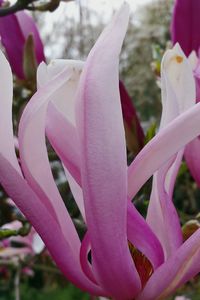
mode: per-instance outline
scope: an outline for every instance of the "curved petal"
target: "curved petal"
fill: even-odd
[[[153,173],[161,167],[165,163],[176,153],[181,149],[188,143],[200,134],[200,127],[199,123],[200,113],[200,107],[199,103],[193,107],[189,109],[174,120],[154,137],[141,151],[137,156],[128,169],[128,196],[132,199],[143,185]]]
[[[47,135],[52,145],[66,167],[65,170],[66,176],[68,180],[73,194],[81,212],[85,220],[85,216],[82,190],[79,184],[75,181],[73,177],[77,178],[74,171],[74,176],[71,176],[68,170],[71,169],[69,164],[72,162],[77,165],[76,168],[78,168],[80,164],[78,163],[80,160],[78,150],[78,142],[73,140],[77,137],[76,136],[75,128],[71,128],[73,129],[72,134],[69,130],[71,124],[64,118],[63,114],[59,113],[54,104],[50,103],[48,110],[48,117],[49,121],[47,124]],[[130,223],[130,226],[128,225],[128,237],[131,242],[149,258],[155,269],[163,262],[163,253],[160,245],[158,241],[151,231],[150,229],[143,219],[136,210],[134,215],[133,213],[132,215],[128,214],[128,224]],[[147,241],[144,243],[147,247],[143,246],[143,240],[142,242],[141,235],[141,230],[144,228],[146,234],[144,235],[149,237]],[[138,227],[140,227],[138,236],[136,238],[136,232],[138,231]],[[139,226],[135,219],[138,219],[140,224]],[[80,247],[84,249],[83,245]]]
[[[127,231],[128,239],[131,243],[133,245],[145,255],[149,260],[153,266],[154,270],[161,265],[164,261],[164,256],[163,251],[161,245],[159,241],[149,226],[135,208],[133,204],[129,201],[128,202],[128,210]]]
[[[95,295],[105,295],[101,288],[94,284],[86,277],[82,271],[79,260],[72,249],[70,243],[66,239],[62,231],[57,223],[43,204],[27,183],[27,181],[21,177],[8,161],[0,153],[0,183],[8,194],[26,217],[31,223],[37,232],[39,233],[53,258],[60,269],[69,280],[80,288],[85,290]]]
[[[22,33],[24,37],[24,41],[27,39],[30,34],[32,34],[33,35],[35,50],[37,62],[38,64],[43,61],[45,61],[44,51],[42,42],[36,24],[34,20],[31,16],[26,13],[22,11],[15,13],[17,19]]]
[[[13,82],[11,69],[9,64],[1,50],[0,51],[0,64],[1,68],[0,77],[0,81],[2,85],[0,92],[0,107],[1,105],[0,114],[0,136],[3,138],[0,144],[0,152],[12,165],[18,172],[21,176],[21,172],[15,152],[15,147],[14,142],[12,122],[12,109],[13,87]]]
[[[173,254],[170,258],[153,273],[142,292],[140,294],[136,299],[139,300],[158,300],[165,299],[169,296],[179,287],[185,283],[190,279],[199,273],[200,265],[200,230],[198,230]]]
[[[144,133],[142,128],[138,117],[136,111],[134,107],[131,99],[122,81],[120,81],[119,84],[120,97],[121,99],[122,112],[125,125],[126,140],[128,149],[134,153],[135,154],[137,154],[144,145]]]
[[[65,167],[69,172],[78,184],[81,185],[80,162],[80,156],[78,144],[77,133],[75,127],[68,121],[64,115],[57,110],[54,103],[50,103],[48,109],[46,124],[46,130],[47,136],[52,146],[58,155]],[[67,98],[66,100],[66,107],[67,105]]]
[[[187,1],[189,0],[176,0],[174,5],[173,16],[171,26],[171,35],[173,43],[179,42],[182,48],[187,56],[194,50],[198,53],[200,45],[200,38],[199,33],[200,21],[199,17],[200,9],[200,2],[197,0]]]
[[[169,194],[165,189],[164,182],[165,184],[168,169],[166,163],[165,166],[160,169],[154,176],[151,197],[147,217],[147,222],[150,226],[153,231],[159,239],[162,245],[165,255],[166,260],[182,243],[183,238],[182,237],[182,233],[179,218],[175,207]],[[183,151],[181,151],[181,160],[182,158]],[[169,163],[169,168],[171,167]]]
[[[89,234],[87,231],[82,241],[80,255],[80,260],[82,268],[84,272],[92,282],[96,283],[96,278],[95,280],[94,274],[92,269],[92,265],[89,263],[88,259],[88,255],[91,250],[91,246]]]
[[[24,37],[21,31],[21,29],[17,19],[16,15],[13,14],[8,16],[2,17],[0,19],[0,35],[1,41],[3,45],[6,50],[7,55],[13,71],[19,78],[23,79],[24,77],[23,69],[22,56],[23,58]],[[9,36],[8,34],[9,31]]]
[[[154,174],[153,181],[153,185],[147,216],[147,222],[158,237],[164,249],[166,258],[182,244],[182,234],[179,219],[172,201],[172,196],[176,177],[182,158],[184,150],[181,150]],[[168,50],[165,54],[162,61],[161,68],[162,103],[163,107],[160,127],[160,131],[175,118],[180,114],[195,104],[195,84],[191,65],[180,48],[180,47],[177,43],[172,50]]]
[[[81,186],[76,182],[74,178],[70,173],[64,166],[64,168],[65,174],[67,179],[72,193],[78,207],[85,223],[86,223],[85,210],[83,196],[83,194]]]
[[[74,118],[74,110],[75,96],[80,75],[83,66],[83,62],[70,60],[56,60],[51,62],[51,64],[47,66],[44,64],[40,65],[38,72],[38,85],[42,86],[62,71],[64,67],[73,68],[74,74],[68,82],[59,90],[59,94],[57,93],[52,97],[48,107],[46,122],[46,134],[52,146],[63,163],[66,176],[72,192],[82,215],[85,221],[85,216],[83,198],[81,189],[80,156]]]
[[[21,164],[26,179],[31,187],[46,206],[54,217],[56,216],[57,223],[59,223],[64,235],[69,242],[76,255],[79,256],[80,245],[80,241],[72,221],[68,213],[54,181],[49,162],[45,141],[45,120],[48,103],[53,98],[55,93],[70,79],[72,70],[66,69],[46,85],[39,89],[29,102],[24,111],[19,124],[19,144]]]
[[[184,152],[184,156],[189,169],[198,186],[200,186],[200,147],[200,138],[198,137],[195,139],[187,145]]]
[[[127,184],[126,149],[122,115],[120,104],[119,89],[118,66],[118,59],[127,26],[129,11],[127,4],[124,4],[121,9],[104,31],[91,51],[86,62],[85,67],[81,76],[76,106],[76,118],[80,144],[81,162],[81,175],[87,223],[91,241],[92,260],[97,280],[113,298],[122,300],[132,298],[136,295],[141,287],[139,276],[134,265],[128,248],[127,237]]]
[[[46,124],[46,132],[49,139],[53,147],[57,153],[64,165],[75,179],[79,185],[81,185],[80,164],[80,157],[78,145],[76,128],[75,123],[75,97],[78,83],[83,66],[83,62],[79,61],[67,60],[56,60],[51,62],[48,66],[45,64],[41,64],[38,69],[37,75],[38,87],[46,84],[62,71],[66,66],[74,70],[73,76],[66,83],[66,84],[56,92],[51,100],[53,102],[49,104],[47,115]]]

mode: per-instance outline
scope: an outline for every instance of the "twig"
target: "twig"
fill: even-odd
[[[20,300],[20,280],[21,270],[20,265],[17,269],[14,281],[15,289],[15,300]]]

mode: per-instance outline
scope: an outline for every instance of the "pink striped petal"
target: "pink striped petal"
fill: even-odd
[[[120,98],[121,100],[122,112],[125,124],[126,139],[127,145],[129,150],[136,154],[141,150],[144,145],[144,133],[142,128],[138,117],[134,106],[130,96],[129,95],[122,81],[120,81],[119,84]]]
[[[85,223],[86,223],[85,210],[83,196],[82,188],[80,186],[75,180],[73,176],[70,173],[70,172],[64,167],[65,174],[69,184],[70,188],[71,191],[78,207]]]
[[[87,231],[82,241],[80,255],[80,260],[82,268],[84,272],[90,280],[96,283],[96,278],[95,280],[93,269],[92,271],[92,266],[88,260],[88,255],[91,250],[91,246],[90,239],[88,232]]]
[[[128,7],[125,3],[121,9],[104,31],[91,51],[88,57],[85,67],[81,76],[77,101],[76,112],[77,127],[80,140],[81,166],[81,174],[83,191],[86,213],[86,218],[91,241],[92,260],[96,278],[109,294],[113,298],[122,300],[132,298],[136,295],[141,287],[139,277],[132,261],[127,242],[127,204],[126,197],[127,193],[126,178],[127,174],[126,163],[126,148],[119,94],[118,59],[127,26],[129,11]]]
[[[56,60],[47,66],[44,64],[40,65],[38,73],[38,85],[42,86],[62,71],[65,66],[74,68],[74,76],[65,84],[63,88],[59,90],[59,95],[57,92],[51,100],[54,101],[49,103],[46,122],[46,131],[48,139],[64,165],[65,173],[69,183],[72,192],[83,217],[85,220],[85,216],[82,192],[80,187],[81,183],[80,164],[80,157],[74,118],[74,110],[75,96],[81,70],[82,72],[83,63],[78,61],[60,60]]]
[[[199,0],[176,0],[174,5],[173,16],[171,26],[171,34],[173,43],[179,42],[182,48],[187,56],[194,50],[198,53],[200,45],[200,38],[198,29],[200,25],[199,12],[200,14],[200,4]]]
[[[166,258],[172,254],[182,243],[182,234],[178,216],[175,208],[172,202],[172,197],[176,176],[181,163],[184,149],[173,157],[159,170],[154,175],[152,192],[148,209],[147,218],[147,222],[158,237],[159,238],[164,250]],[[167,126],[170,122],[180,114],[195,104],[195,84],[193,76],[192,67],[178,44],[176,44],[172,50],[168,50],[165,54],[162,61],[161,68],[162,103],[163,107],[162,115],[161,119],[160,130]]]
[[[77,133],[75,127],[67,120],[63,114],[59,112],[54,104],[50,102],[48,109],[46,126],[46,130],[47,136],[52,146],[60,158],[62,162],[66,168],[79,185],[81,185],[80,162],[80,157],[77,137]],[[66,105],[67,107],[67,100]]]
[[[154,137],[141,151],[129,167],[128,172],[128,196],[132,199],[143,185],[153,173],[161,167],[165,163],[176,153],[181,149],[188,143],[200,134],[200,127],[199,123],[200,113],[200,104],[198,103],[193,107],[188,110],[182,114],[174,120]]]
[[[21,163],[25,177],[29,184],[41,200],[48,208],[51,214],[56,217],[57,221],[61,227],[64,235],[71,245],[77,256],[79,256],[80,242],[72,221],[68,213],[54,181],[49,162],[47,152],[45,141],[45,120],[48,103],[59,89],[70,79],[71,73],[70,68],[60,73],[57,78],[55,78],[46,85],[39,89],[29,102],[24,111],[20,121],[19,130],[19,144]]]
[[[169,296],[179,287],[185,283],[190,279],[199,273],[200,265],[200,230],[198,230],[163,264],[156,270],[150,278],[143,290],[136,299],[139,300],[158,300],[165,299]]]
[[[0,152],[12,165],[21,175],[21,172],[15,152],[15,147],[14,142],[12,122],[12,109],[13,87],[13,81],[11,69],[9,64],[1,50],[0,51],[0,66],[1,64],[0,81],[3,87],[0,91],[0,107],[1,105],[0,114],[0,136],[3,137],[3,142],[0,143]]]
[[[24,42],[24,37],[21,31],[20,26],[17,19],[15,15],[11,15],[7,16],[0,19],[0,34],[1,42],[6,50],[7,55],[13,71],[19,78],[24,78],[23,68],[22,61],[22,57]],[[9,36],[8,34],[9,31]]]
[[[194,176],[193,177],[198,185],[199,187],[200,185],[200,146],[200,138],[198,137],[195,139],[186,146],[184,154],[185,159],[192,176]]]
[[[22,178],[7,160],[0,153],[0,182],[7,193],[15,202],[15,203],[40,235],[57,265],[63,273],[69,280],[80,288],[86,290],[92,294],[97,295],[105,295],[105,292],[87,278],[82,271],[79,259],[72,248],[70,244],[66,239],[58,224],[37,196],[29,186],[26,180]]]
[[[154,269],[154,270],[161,265],[164,261],[164,256],[163,251],[161,245],[159,241],[151,229],[140,214],[138,212],[130,201],[128,201],[128,222],[127,229],[128,239],[131,243],[133,245],[148,258],[152,265]]]
[[[22,33],[23,33],[24,39],[25,41],[31,33],[33,36],[34,41],[35,51],[37,62],[38,64],[45,60],[43,43],[42,43],[40,35],[35,22],[33,18],[29,15],[26,13],[22,11],[20,11],[15,14],[15,15],[17,19]]]
[[[24,79],[23,64],[23,54],[25,42],[29,34],[33,33],[33,37],[35,44],[35,51],[38,64],[45,59],[44,55],[42,42],[39,35],[36,25],[32,17],[23,12],[18,12],[18,13],[3,17],[1,17],[0,22],[0,35],[2,43],[6,50],[7,55],[13,71],[20,79]]]

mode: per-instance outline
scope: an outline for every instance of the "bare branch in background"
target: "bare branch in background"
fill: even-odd
[[[40,12],[48,11],[52,12],[56,10],[59,6],[61,0],[39,1],[41,0],[18,0],[16,3],[10,6],[7,5],[7,3],[3,5],[0,9],[0,17],[6,16],[17,12],[25,9],[33,11],[42,11]],[[65,2],[74,1],[72,0],[65,0]]]

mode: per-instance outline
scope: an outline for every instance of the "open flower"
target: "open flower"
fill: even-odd
[[[171,25],[171,37],[174,44],[178,42],[185,53],[189,57],[193,70],[193,74],[195,79],[196,89],[196,102],[200,102],[200,63],[199,59],[200,37],[199,32],[200,20],[199,16],[200,12],[200,2],[197,0],[176,0],[173,11],[173,15]],[[189,143],[185,149],[184,156],[187,163],[189,169],[193,177],[200,187],[200,138],[198,137]]]
[[[199,272],[200,268],[200,230],[196,231],[184,244],[181,240],[168,253],[159,235],[137,211],[131,200],[150,176],[157,171],[164,176],[173,157],[173,163],[179,157],[183,147],[200,133],[200,104],[193,105],[194,95],[194,83],[191,68],[181,50],[177,47],[166,54],[163,64],[163,78],[162,89],[166,103],[162,130],[139,153],[127,170],[127,164],[125,138],[119,91],[118,63],[120,51],[128,23],[129,9],[125,3],[100,36],[85,62],[60,60],[51,62],[48,66],[43,63],[38,68],[38,90],[27,105],[20,120],[19,137],[20,167],[15,154],[11,119],[12,91],[12,80],[10,68],[4,56],[0,52],[0,79],[4,86],[0,96],[2,110],[0,110],[0,135],[4,138],[0,146],[0,182],[6,191],[41,236],[54,260],[65,276],[80,288],[92,294],[119,300],[148,300],[163,299],[169,295],[177,288]],[[74,197],[87,226],[87,232],[81,242],[56,186],[50,168],[45,141],[45,133],[63,164]],[[171,207],[169,196],[174,182],[176,171],[173,170],[165,200],[167,217],[166,223],[157,214],[158,226],[172,235],[168,221],[170,216],[174,217],[174,230],[179,233],[179,224]],[[176,113],[179,102],[179,92],[188,96],[184,107],[189,109],[176,118]],[[161,186],[157,180],[157,194],[163,193],[163,184],[167,184],[165,179],[161,179]],[[157,207],[164,205],[162,200]],[[185,79],[190,80],[186,85]]]
[[[29,35],[32,35],[34,44],[35,55],[36,63],[38,64],[43,61],[45,61],[43,46],[38,30],[34,21],[32,17],[26,13],[22,11],[23,12],[18,12],[14,14],[0,18],[0,40],[6,51],[7,56],[11,66],[12,70],[20,79],[24,79],[25,77],[23,66],[24,63],[25,47],[26,42]]]

